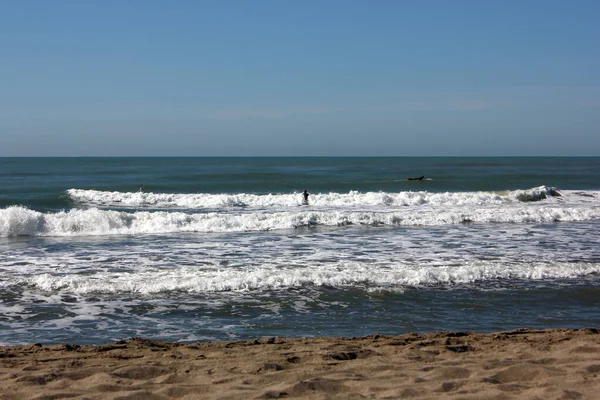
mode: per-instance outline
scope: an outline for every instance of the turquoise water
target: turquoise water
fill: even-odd
[[[378,333],[443,330],[491,331],[519,327],[566,327],[597,326],[600,321],[599,281],[600,265],[600,158],[430,158],[0,158],[0,344],[41,342],[102,343],[132,336],[140,336],[183,341],[231,339],[267,336],[355,336]],[[301,191],[310,191],[309,206],[303,206]],[[422,181],[408,181],[404,178],[424,176]]]

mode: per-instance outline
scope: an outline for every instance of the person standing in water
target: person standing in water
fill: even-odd
[[[304,205],[308,205],[308,200],[309,194],[306,189],[305,191],[304,189],[303,196],[303,200],[302,204]]]

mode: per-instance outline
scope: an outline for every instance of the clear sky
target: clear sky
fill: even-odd
[[[367,0],[363,1],[339,0],[170,0],[0,0],[0,156],[389,156],[600,155],[600,0],[507,0]]]

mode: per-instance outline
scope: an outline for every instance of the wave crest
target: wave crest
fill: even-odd
[[[181,193],[123,192],[76,189],[69,189],[66,194],[79,205],[107,207],[136,208],[214,209],[243,207],[260,208],[274,208],[290,207],[302,205],[302,197],[300,193],[275,194],[253,194],[249,193],[223,194],[213,194],[203,193],[191,194]],[[551,187],[541,186],[525,190],[498,192],[454,192],[436,193],[424,191],[382,192],[365,192],[351,191],[347,193],[318,193],[310,195],[310,205],[325,207],[378,206],[387,207],[430,205],[478,205],[511,203],[517,201],[524,202],[537,201],[560,196],[558,189]]]
[[[355,210],[351,209],[335,210],[314,210],[298,207],[292,211],[248,212],[229,213],[225,212],[191,213],[176,211],[138,211],[132,212],[108,210],[93,208],[83,210],[77,209],[55,213],[42,213],[19,206],[14,206],[0,210],[0,237],[29,236],[56,236],[138,234],[154,234],[186,232],[242,232],[290,229],[309,226],[381,225],[400,226],[417,226],[446,225],[467,223],[544,223],[563,221],[583,221],[600,219],[600,207],[529,206],[520,202],[521,206],[509,207],[493,207],[489,206],[473,207],[432,207],[425,210],[409,207],[387,211]]]

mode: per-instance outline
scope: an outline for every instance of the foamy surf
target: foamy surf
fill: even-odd
[[[277,265],[264,265],[254,268],[207,269],[200,267],[188,267],[175,270],[150,271],[138,271],[134,273],[102,273],[91,275],[76,275],[64,276],[45,273],[10,281],[11,285],[23,285],[47,292],[82,295],[132,293],[144,295],[173,292],[196,293],[283,290],[296,288],[329,286],[338,288],[351,287],[372,290],[400,290],[407,287],[434,286],[448,286],[500,280],[531,280],[576,278],[600,273],[600,263],[532,263],[526,269],[521,265],[480,261],[473,261],[459,266],[451,265],[408,265],[400,264],[380,266],[361,263],[343,263],[335,265],[316,265],[304,268],[288,268]]]
[[[542,223],[592,221],[600,219],[600,206],[584,207],[585,206],[543,205],[539,204],[532,206],[519,204],[511,206],[431,207],[426,209],[407,207],[389,211],[351,210],[293,211],[240,213],[209,212],[205,213],[190,213],[175,211],[137,211],[133,212],[106,210],[96,208],[84,209],[76,209],[55,213],[43,213],[18,206],[9,207],[0,211],[0,237],[33,236],[71,236],[153,234],[194,232],[198,233],[263,231],[292,229],[311,226],[331,227],[352,225],[373,226],[426,226],[471,223]]]
[[[299,206],[303,203],[301,193],[273,194],[252,194],[248,193],[226,194],[216,194],[200,193],[196,194],[176,193],[128,192],[69,189],[66,194],[79,206],[119,207],[124,208],[168,208],[211,209],[241,207],[262,208]],[[532,189],[498,192],[455,192],[435,193],[424,191],[380,192],[367,192],[351,191],[347,193],[318,193],[310,195],[310,205],[325,207],[371,206],[395,207],[421,205],[437,205],[441,206],[462,205],[480,205],[538,201],[561,196],[557,188],[541,186]]]
[[[162,158],[50,159],[7,159],[0,180],[0,343],[100,343],[134,336],[181,340],[215,340],[272,336],[341,336],[438,330],[500,330],[518,326],[576,326],[598,324],[599,263],[600,197],[597,175],[600,158],[500,158],[468,159],[460,158],[386,158],[170,159]],[[433,180],[411,182],[395,180],[423,174]],[[301,204],[303,189],[310,191],[308,207]]]

